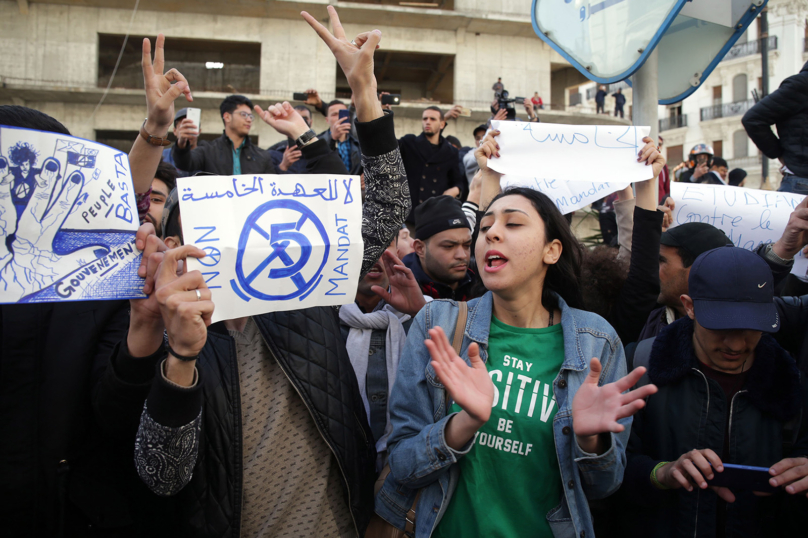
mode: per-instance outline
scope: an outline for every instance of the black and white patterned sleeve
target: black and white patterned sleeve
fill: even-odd
[[[135,443],[135,462],[138,474],[149,489],[158,495],[169,496],[176,494],[190,482],[198,456],[201,422],[201,412],[191,423],[178,427],[170,427],[159,424],[151,417],[145,404]]]
[[[392,113],[387,113],[384,117],[365,123],[356,122],[357,131],[362,152],[362,163],[365,176],[365,198],[363,206],[362,234],[364,243],[364,254],[360,277],[361,280],[397,235],[411,209],[411,199],[405,170],[395,135]]]

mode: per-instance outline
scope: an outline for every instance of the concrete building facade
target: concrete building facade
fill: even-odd
[[[243,93],[262,106],[292,98],[293,93],[315,87],[325,100],[346,96],[347,86],[332,54],[298,14],[304,9],[326,22],[325,0],[265,0],[142,0],[133,15],[134,0],[0,0],[0,104],[19,104],[42,110],[63,122],[75,136],[122,144],[131,143],[145,116],[140,59],[142,38],[166,34],[166,67],[176,67],[188,77],[194,96],[194,105],[202,109],[202,137],[217,137],[222,129],[218,105],[228,93]],[[427,104],[438,103],[445,108],[455,103],[471,108],[473,116],[451,121],[444,134],[454,134],[466,145],[472,145],[472,129],[489,118],[493,84],[500,76],[512,96],[532,96],[537,90],[547,105],[541,121],[561,123],[591,123],[591,116],[569,106],[553,93],[560,83],[586,80],[532,33],[529,0],[438,0],[434,3],[383,0],[379,3],[334,1],[349,36],[378,27],[382,32],[382,47],[376,54],[376,71],[380,90],[401,93],[405,103],[396,110],[398,135],[421,132],[420,113]],[[256,120],[253,130],[263,148],[282,138],[267,125]],[[106,91],[126,34],[128,38],[110,88]],[[323,116],[314,113],[315,131],[327,128]]]

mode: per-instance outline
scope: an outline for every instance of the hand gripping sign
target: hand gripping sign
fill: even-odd
[[[142,289],[143,281],[137,276],[140,254],[133,243],[139,222],[127,155],[118,150],[93,142],[55,133],[0,126],[0,303],[50,302],[105,299],[143,298]]]
[[[359,178],[349,176],[306,175],[241,176],[195,177],[179,179],[180,206],[184,241],[204,250],[207,255],[200,259],[188,258],[188,269],[201,271],[212,294],[215,309],[212,320],[216,321],[275,311],[293,310],[315,306],[341,305],[353,301],[356,292],[363,254],[361,231],[362,210]]]

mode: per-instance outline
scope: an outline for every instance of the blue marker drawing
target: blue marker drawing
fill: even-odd
[[[0,299],[1,303],[132,298],[142,298],[142,280],[137,277],[140,252],[133,246],[137,222],[131,222],[132,210],[127,200],[113,198],[113,194],[129,194],[132,190],[126,155],[121,162],[126,178],[119,178],[119,163],[113,155],[121,152],[91,142],[58,134],[0,126]],[[122,215],[129,216],[130,221],[118,228],[106,218],[114,208]]]
[[[246,301],[246,295],[265,301],[283,301],[302,296],[319,284],[321,273],[328,259],[330,248],[327,231],[318,217],[310,208],[295,200],[273,200],[260,205],[247,218],[239,238],[235,271],[237,279],[231,281],[231,286],[236,294]],[[268,255],[254,266],[246,267],[245,254],[249,242],[257,240],[271,248]],[[317,232],[324,246],[322,257],[314,257],[312,243],[308,237]],[[279,284],[287,280],[292,283],[295,291],[283,295],[276,294]],[[312,266],[317,267],[312,276],[306,280],[301,271]],[[296,220],[288,221],[290,211],[299,214]],[[297,246],[291,255],[289,249],[293,243]],[[277,222],[283,215],[286,222]],[[309,234],[303,232],[304,227]]]

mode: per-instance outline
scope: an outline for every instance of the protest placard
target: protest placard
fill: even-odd
[[[244,175],[240,176],[211,176],[180,178],[178,184],[184,241],[203,249],[208,256],[200,259],[188,258],[188,269],[201,271],[211,292],[215,308],[212,320],[216,321],[276,311],[293,310],[316,306],[342,305],[354,301],[363,257],[364,246],[361,233],[362,211],[359,178],[350,176],[310,175]]]
[[[722,185],[697,184],[674,182],[671,186],[671,196],[675,202],[673,217],[673,226],[691,222],[704,222],[723,230],[735,246],[754,251],[761,243],[777,241],[781,236],[795,207],[803,200],[804,196],[785,192],[767,191]],[[795,271],[799,271],[803,264],[795,265]],[[805,275],[804,266],[801,277]]]
[[[55,133],[0,126],[0,303],[50,302],[107,299],[143,298],[143,280],[137,276],[141,253],[135,248],[134,239],[139,224],[135,198],[127,155],[118,150],[94,142]]]
[[[547,195],[556,205],[562,214],[567,214],[584,207],[617,191],[621,190],[627,187],[629,183],[574,182],[554,179],[548,179],[533,177],[521,177],[506,175],[501,178],[501,186],[503,190],[512,187],[525,187],[535,189]]]
[[[491,159],[488,165],[497,172],[518,177],[533,177],[589,183],[631,183],[651,179],[653,175],[651,167],[637,161],[639,151],[644,145],[642,139],[649,134],[651,128],[619,125],[572,125],[502,121],[492,121],[492,128],[501,132],[496,139],[500,147],[500,157]]]

